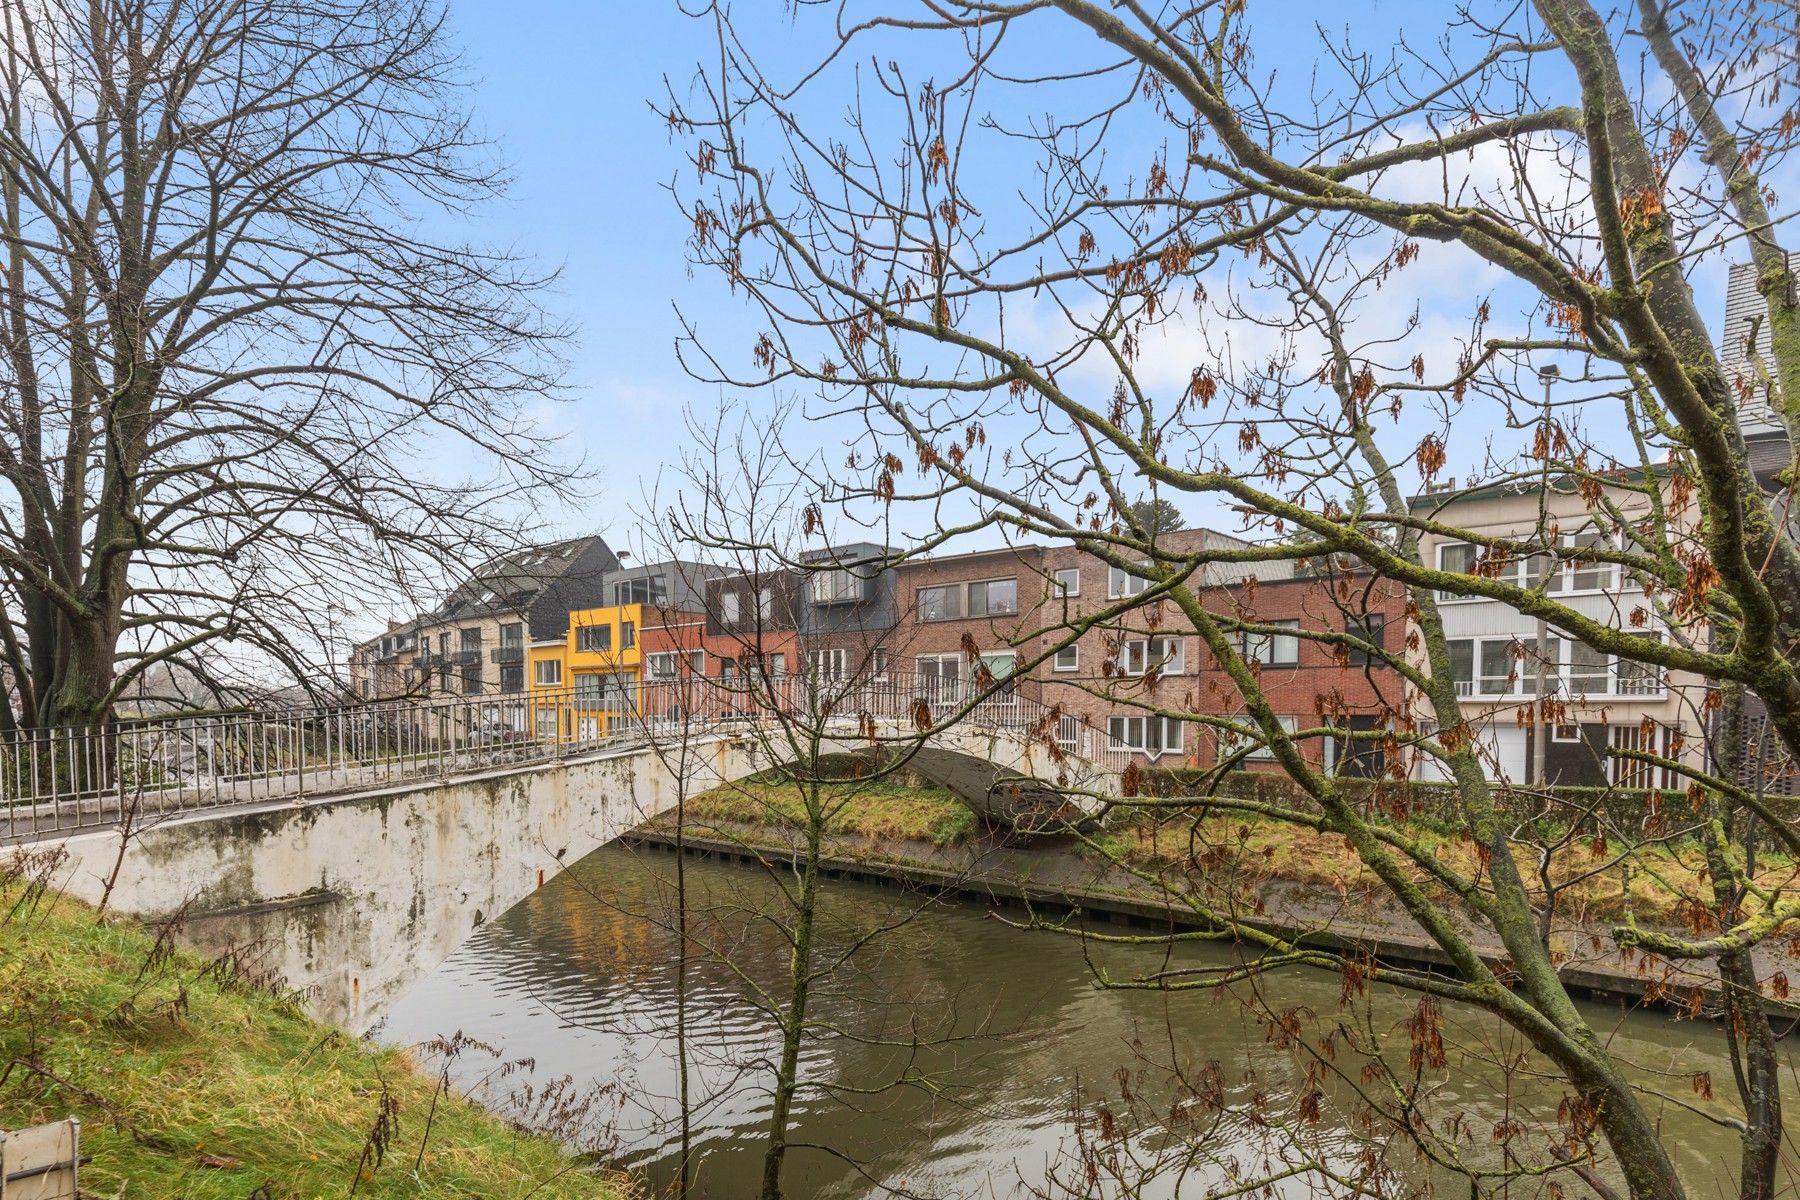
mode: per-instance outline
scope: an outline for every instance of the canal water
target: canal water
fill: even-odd
[[[896,888],[835,880],[828,885],[821,953],[835,966],[815,989],[818,1029],[802,1055],[803,1093],[792,1126],[787,1193],[796,1200],[891,1195],[979,1198],[1126,1194],[1109,1171],[1147,1197],[1197,1195],[1314,1157],[1347,1171],[1373,1153],[1404,1190],[1449,1181],[1384,1124],[1367,1125],[1351,1080],[1391,1098],[1393,1081],[1366,1075],[1358,1041],[1379,1041],[1401,1087],[1412,1084],[1412,1047],[1420,1044],[1422,1113],[1471,1160],[1493,1164],[1510,1150],[1539,1159],[1564,1095],[1515,1037],[1479,1013],[1444,1011],[1441,1069],[1414,995],[1352,989],[1336,974],[1293,967],[1221,990],[1177,994],[1097,988],[1096,970],[1116,978],[1231,964],[1231,949],[1190,944],[1174,955],[1014,927],[974,902],[930,902]],[[460,1034],[479,1042],[454,1056],[451,1076],[490,1106],[547,1126],[578,1148],[600,1149],[660,1187],[672,1177],[677,1143],[676,938],[669,928],[674,857],[660,851],[605,847],[486,927],[391,1010],[379,1035],[402,1045]],[[696,955],[689,971],[690,1088],[699,1194],[723,1199],[756,1195],[776,1034],[756,996],[786,987],[787,946],[774,919],[786,915],[779,887],[758,867],[690,859],[687,871]],[[1723,1044],[1712,1027],[1595,1007],[1592,1017],[1639,1078],[1667,1098],[1651,1102],[1694,1195],[1725,1192],[1736,1144],[1706,1117],[1727,1115],[1733,1095]],[[1336,1026],[1335,1057],[1313,1057],[1284,1043],[1282,1014],[1314,1041]],[[1297,1174],[1271,1191],[1275,1196],[1319,1195]],[[1588,1194],[1565,1176],[1566,1195]],[[1466,1182],[1440,1194],[1468,1196]]]

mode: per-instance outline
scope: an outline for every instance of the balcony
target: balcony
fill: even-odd
[[[524,646],[523,642],[513,643],[504,643],[490,651],[490,662],[499,665],[510,665],[519,664],[524,661]]]
[[[449,662],[456,666],[465,666],[478,665],[482,660],[482,653],[479,647],[455,650],[449,656]]]

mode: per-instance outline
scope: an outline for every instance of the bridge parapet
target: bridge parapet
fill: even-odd
[[[797,726],[829,728],[834,737],[890,746],[945,745],[998,736],[1018,757],[1002,765],[1057,788],[1114,795],[1129,753],[1108,750],[1105,736],[1056,704],[1023,692],[1038,681],[986,681],[980,691],[965,682],[900,676],[876,680],[750,673],[731,680],[695,677],[649,681],[625,691],[593,692],[571,689],[329,707],[198,714],[17,734],[0,745],[0,840],[22,841],[239,805],[310,800],[425,781],[443,781],[596,753],[728,735],[755,739]]]

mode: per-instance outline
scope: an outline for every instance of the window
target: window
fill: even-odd
[[[540,660],[534,666],[534,678],[537,685],[542,686],[560,686],[562,679],[562,664],[560,660]]]
[[[968,597],[967,612],[971,617],[1016,614],[1018,610],[1016,579],[1007,579],[973,582],[968,585]]]
[[[1449,543],[1438,546],[1438,565],[1440,570],[1453,574],[1475,575],[1485,564],[1482,548],[1468,543]],[[1523,577],[1527,585],[1535,583],[1535,576],[1524,575],[1528,564],[1523,560],[1504,562],[1492,577],[1508,582],[1519,583]],[[1457,601],[1483,598],[1465,596],[1452,592],[1440,591],[1437,598],[1446,601]],[[1480,574],[1490,574],[1484,570]]]
[[[813,603],[822,605],[854,602],[863,598],[863,580],[852,571],[842,568],[814,571],[811,580],[811,592]]]
[[[654,680],[671,680],[677,678],[679,674],[680,654],[673,652],[649,653],[645,659],[647,677]]]
[[[1052,596],[1075,597],[1080,595],[1080,568],[1063,568],[1055,571],[1053,577]]]
[[[719,599],[719,610],[721,623],[727,627],[737,627],[741,617],[741,598],[737,592],[728,590],[720,592]]]
[[[919,620],[932,621],[953,619],[962,617],[962,589],[959,584],[918,589],[917,601]]]
[[[1220,757],[1225,758],[1237,753],[1245,743],[1243,738],[1229,730],[1220,729],[1219,734]],[[1268,761],[1274,759],[1274,749],[1265,741],[1259,740],[1242,752],[1245,761]],[[1279,715],[1274,718],[1277,725],[1283,732],[1291,737],[1298,728],[1298,717],[1287,715]]]
[[[1115,751],[1128,750],[1141,752],[1153,759],[1164,753],[1181,753],[1184,743],[1184,726],[1178,719],[1150,716],[1109,717],[1107,724],[1108,748]]]
[[[1457,696],[1513,696],[1532,693],[1536,683],[1534,656],[1537,651],[1535,640],[1527,637],[1466,637],[1451,641],[1451,678],[1455,679]]]
[[[1150,581],[1146,578],[1138,576],[1115,566],[1109,568],[1108,591],[1108,599],[1119,599],[1139,595],[1150,586]]]
[[[775,593],[772,587],[764,587],[757,590],[757,610],[760,621],[766,625],[773,621],[775,610]]]
[[[954,701],[960,699],[964,665],[963,655],[958,654],[920,656],[916,658],[916,686],[918,695],[924,698],[942,701]]]
[[[1264,666],[1292,666],[1298,664],[1299,650],[1299,640],[1296,635],[1276,632],[1259,632],[1245,631],[1243,635],[1243,653],[1246,660],[1257,662]],[[1261,623],[1276,630],[1283,629],[1299,630],[1300,624],[1298,620],[1275,620]]]
[[[1118,665],[1127,676],[1143,676],[1154,670],[1161,676],[1184,674],[1184,640],[1179,637],[1165,636],[1146,639],[1128,640],[1122,644]]]
[[[1535,688],[1535,639],[1496,638],[1453,639],[1449,643],[1453,679],[1458,695],[1503,696],[1532,693]]]
[[[611,651],[612,646],[612,626],[608,623],[577,627],[576,635],[577,651],[592,653]]]
[[[1551,742],[1556,743],[1580,743],[1584,741],[1581,728],[1578,724],[1558,724],[1552,727]]]
[[[826,680],[834,680],[842,678],[846,671],[847,651],[842,648],[823,650],[816,650],[809,653],[809,672],[815,679]]]
[[[483,632],[480,627],[474,628],[464,628],[460,630],[460,649],[464,651],[480,651],[483,639]]]
[[[1657,665],[1641,663],[1627,659],[1616,659],[1617,693],[1623,696],[1661,696],[1665,687],[1662,667]],[[1647,638],[1660,641],[1660,634],[1647,634]]]
[[[668,597],[666,576],[661,574],[618,581],[613,585],[613,603],[617,605],[638,604],[661,604],[666,602]]]
[[[1488,639],[1481,642],[1479,662],[1480,672],[1478,692],[1483,695],[1503,695],[1526,689],[1523,685],[1528,672],[1522,668],[1522,642],[1515,643],[1512,639]]]
[[[575,707],[589,710],[600,709],[603,705],[604,684],[602,675],[590,672],[576,672],[573,678],[574,686],[573,693]]]
[[[1385,648],[1385,615],[1371,613],[1363,615],[1360,619],[1352,617],[1346,622],[1346,634],[1367,643],[1379,650]],[[1365,666],[1379,663],[1384,660],[1366,651],[1353,647],[1348,652],[1348,664],[1354,666]]]
[[[1053,664],[1053,670],[1060,672],[1071,672],[1078,671],[1080,666],[1079,645],[1071,645],[1057,650]]]
[[[1611,690],[1610,656],[1581,642],[1568,639],[1560,639],[1563,653],[1562,677],[1565,688],[1573,695],[1603,695]]]
[[[621,621],[620,628],[620,644],[622,649],[630,649],[636,646],[635,634],[635,624],[632,620]]]
[[[769,655],[769,670],[772,675],[777,677],[785,675],[787,671],[786,654],[778,652]]]
[[[500,641],[503,648],[515,648],[523,645],[523,634],[524,628],[522,623],[513,622],[504,624],[500,627]]]
[[[737,674],[737,664],[734,658],[722,655],[719,660],[720,668],[718,677],[722,680],[734,679]]]
[[[500,678],[500,691],[507,693],[524,691],[524,668],[520,665],[510,665],[501,667]]]
[[[1577,559],[1565,560],[1561,589],[1576,592],[1608,590],[1616,585],[1617,564],[1611,562]],[[1607,540],[1597,531],[1590,530],[1564,538],[1565,547],[1575,553],[1596,548],[1607,549]]]
[[[478,665],[470,665],[463,667],[461,674],[461,689],[463,694],[468,695],[479,694],[482,690],[482,668]]]
[[[871,666],[871,677],[878,681],[885,681],[888,677],[888,653],[886,649],[881,647],[876,647],[871,652],[870,660]]]
[[[1006,684],[994,692],[992,698],[997,699],[1009,698],[1014,695],[1014,687],[1008,682],[1016,669],[1016,654],[1010,651],[984,654],[979,657],[979,665],[991,678],[993,682]],[[980,676],[979,671],[972,681],[980,687]]]

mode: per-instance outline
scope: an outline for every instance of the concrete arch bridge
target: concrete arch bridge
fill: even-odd
[[[184,911],[183,938],[203,951],[256,943],[266,964],[303,992],[314,1014],[354,1030],[366,1029],[398,993],[453,952],[477,926],[515,904],[561,869],[692,795],[793,761],[787,734],[814,732],[822,754],[904,755],[907,769],[946,787],[990,819],[1007,820],[1069,802],[1065,794],[1116,795],[1124,756],[1094,749],[1105,741],[1061,711],[1013,693],[985,697],[935,694],[906,679],[856,685],[795,678],[753,681],[732,692],[695,679],[648,686],[600,719],[580,715],[605,698],[543,692],[465,700],[180,718],[58,733],[0,747],[1,838],[43,852],[66,852],[61,875],[68,893],[97,903],[109,887],[111,909],[155,921]]]

